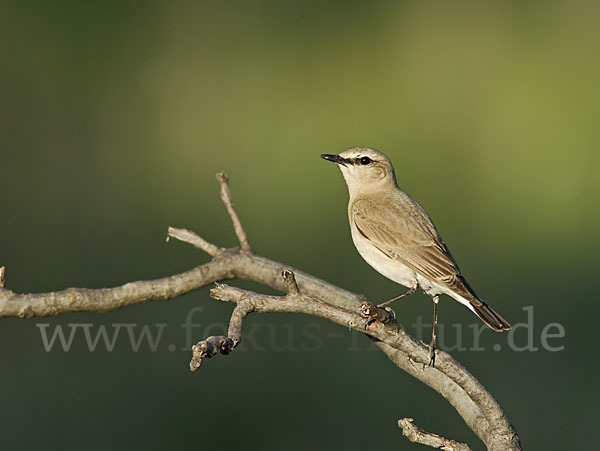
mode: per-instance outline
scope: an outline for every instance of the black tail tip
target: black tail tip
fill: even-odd
[[[473,310],[480,319],[489,327],[493,330],[497,332],[501,332],[506,330],[510,330],[512,326],[501,316],[485,303],[481,302],[480,306],[472,303]]]

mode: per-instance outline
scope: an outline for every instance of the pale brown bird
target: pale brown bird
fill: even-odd
[[[463,276],[457,264],[425,210],[407,194],[398,187],[393,167],[388,158],[379,151],[364,147],[354,147],[346,150],[338,155],[324,154],[320,157],[338,164],[347,184],[350,196],[348,210],[352,239],[358,251],[365,261],[384,276],[410,289],[409,290],[379,305],[380,307],[413,293],[419,288],[431,297],[434,303],[434,313],[430,364],[434,365],[437,316],[439,295],[447,294],[471,310],[487,325],[496,332],[511,329],[510,324],[479,298]]]

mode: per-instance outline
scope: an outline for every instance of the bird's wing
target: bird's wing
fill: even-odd
[[[392,258],[398,260],[422,276],[439,284],[447,287],[470,300],[477,297],[462,276],[459,268],[426,212],[407,195],[405,197],[389,202],[384,202],[366,198],[354,200],[350,208],[350,217],[361,234],[380,250]]]

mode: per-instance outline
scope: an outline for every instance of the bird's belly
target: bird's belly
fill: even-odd
[[[412,287],[416,285],[417,277],[414,271],[399,261],[389,257],[374,246],[369,240],[365,238],[353,227],[351,226],[352,238],[356,248],[364,260],[377,271],[389,279],[406,287]]]

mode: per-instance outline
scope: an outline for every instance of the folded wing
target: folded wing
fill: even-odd
[[[396,199],[391,202],[384,202],[368,198],[355,200],[351,206],[350,217],[362,235],[371,241],[377,248],[391,257],[397,259],[420,275],[441,285],[447,287],[469,300],[478,300],[477,296],[462,276],[459,268],[426,212],[407,195],[402,199]]]

